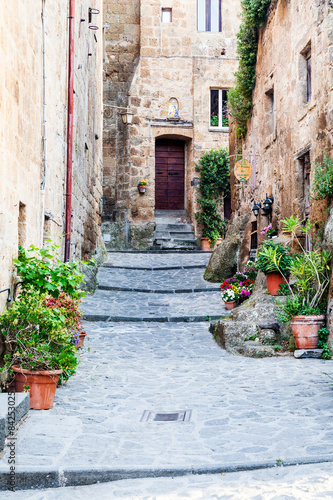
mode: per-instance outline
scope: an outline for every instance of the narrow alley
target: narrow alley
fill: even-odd
[[[47,411],[32,411],[18,433],[17,451],[19,459],[17,470],[17,484],[22,488],[54,488],[60,485],[74,486],[125,479],[223,473],[266,468],[269,476],[271,467],[333,461],[332,381],[323,372],[333,373],[331,365],[320,359],[298,360],[292,357],[256,359],[231,356],[217,345],[208,330],[209,323],[202,318],[227,314],[215,285],[209,285],[202,280],[203,267],[210,254],[157,254],[111,253],[99,274],[99,291],[86,299],[83,307],[87,316],[85,348],[77,374],[65,385],[57,390],[54,407]],[[53,498],[51,490],[31,498]],[[0,471],[4,472],[8,468],[5,456],[1,461]],[[28,492],[20,492],[17,498],[29,498]],[[123,294],[120,307],[117,294]],[[118,481],[111,488],[122,487]],[[145,289],[147,293],[130,289]],[[175,494],[165,498],[179,498]]]

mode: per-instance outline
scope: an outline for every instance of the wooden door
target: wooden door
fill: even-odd
[[[155,155],[155,209],[178,210],[184,210],[184,141],[158,139],[156,140]]]

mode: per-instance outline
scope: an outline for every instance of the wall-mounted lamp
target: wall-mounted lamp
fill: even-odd
[[[261,203],[258,203],[253,206],[252,211],[255,217],[258,217],[259,215],[259,211],[261,207]]]
[[[266,193],[266,199],[263,203],[263,210],[264,210],[268,213],[270,213],[272,210],[272,206],[274,199],[274,197],[273,196],[269,197],[268,198]]]
[[[122,112],[121,114],[122,118],[124,124],[130,125],[132,123],[134,114],[133,112],[127,110],[126,112]]]

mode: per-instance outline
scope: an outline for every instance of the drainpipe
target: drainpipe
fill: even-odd
[[[65,239],[65,249],[64,260],[65,262],[69,261],[70,257],[71,224],[71,212],[72,190],[72,165],[73,143],[73,123],[74,91],[74,41],[75,19],[75,0],[69,0],[69,54],[68,61],[69,59],[68,68],[68,109],[67,132],[67,170],[66,193],[66,216]]]
[[[45,15],[45,0],[42,0],[42,11],[41,15],[42,21],[42,50],[43,72],[43,135],[42,139],[43,143],[43,156],[42,160],[43,174],[43,178],[40,186],[41,192],[41,224],[40,243],[40,247],[43,248],[44,224],[44,219],[45,197],[45,189],[47,173],[47,166],[46,127],[46,38]]]

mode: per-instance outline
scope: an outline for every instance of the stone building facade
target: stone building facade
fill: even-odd
[[[309,186],[312,181],[314,162],[322,162],[324,150],[330,155],[332,151],[333,112],[332,102],[333,60],[333,18],[332,7],[329,1],[295,0],[279,0],[271,4],[266,23],[260,30],[256,70],[256,84],[253,96],[253,112],[248,124],[248,131],[244,141],[238,144],[233,133],[230,137],[232,154],[240,147],[244,155],[254,165],[254,157],[245,155],[256,154],[256,176],[252,175],[248,182],[241,185],[232,174],[232,196],[235,217],[251,213],[251,217],[245,229],[240,257],[240,267],[248,259],[251,247],[254,251],[263,238],[260,233],[270,220],[277,230],[281,230],[281,220],[292,215],[311,220],[321,230],[326,217],[326,203],[313,201],[309,195]],[[274,198],[271,217],[261,208],[258,218],[250,212],[255,204],[263,203],[267,196]]]
[[[1,164],[0,203],[0,242],[1,248],[0,289],[11,287],[13,282],[13,259],[17,254],[18,244],[27,247],[31,244],[40,247],[47,236],[54,240],[61,239],[65,231],[66,177],[67,95],[68,81],[68,0],[47,0],[33,1],[14,0],[9,7],[4,9],[0,21],[0,57],[3,69],[0,78],[0,96],[1,116],[0,120]],[[71,259],[87,258],[94,252],[99,236],[101,197],[102,146],[102,74],[103,64],[102,1],[95,0],[93,7],[98,10],[88,12],[92,2],[83,0],[77,5],[75,17],[74,124],[72,217]],[[0,308],[5,304],[6,294],[2,293],[0,297]],[[45,62],[43,66],[43,54],[45,50]]]
[[[203,153],[213,148],[228,146],[228,123],[222,120],[225,110],[226,90],[233,86],[233,75],[237,66],[236,51],[236,36],[239,26],[240,2],[227,0],[196,1],[192,0],[135,0],[121,4],[115,0],[104,0],[105,73],[104,88],[104,167],[103,182],[104,194],[103,225],[104,239],[107,247],[115,249],[147,249],[152,245],[155,220],[155,209],[185,210],[194,224],[197,194],[195,165]],[[124,125],[121,114],[129,109],[134,113],[132,125]],[[170,157],[168,173],[159,170],[160,163],[155,159]],[[137,185],[141,179],[149,181],[145,195],[139,195]],[[211,114],[215,111],[215,122],[211,120]],[[183,165],[179,165],[177,158],[182,158]]]

